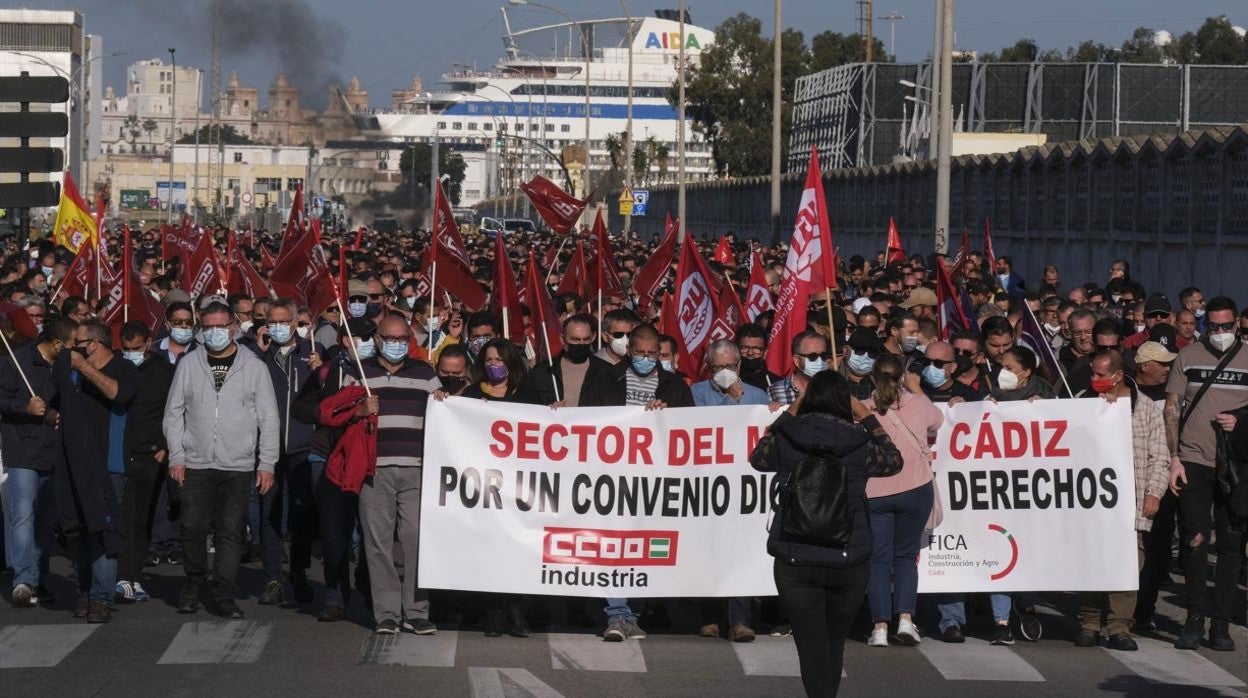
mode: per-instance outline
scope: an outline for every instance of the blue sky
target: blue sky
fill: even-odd
[[[487,67],[502,54],[501,0],[227,0],[227,5],[260,7],[263,21],[247,21],[227,12],[225,29],[250,49],[226,54],[222,73],[237,70],[244,82],[266,90],[282,63],[278,47],[285,46],[287,72],[302,70],[309,80],[358,76],[376,106],[388,105],[390,90],[405,86],[415,74],[423,77],[427,90],[453,61]],[[1024,3],[1017,0],[957,0],[955,30],[959,49],[996,51],[1022,37],[1034,38],[1042,48],[1064,48],[1088,38],[1117,45],[1138,25],[1179,33],[1198,27],[1206,17],[1228,14],[1234,23],[1248,25],[1248,4],[1191,0],[1181,3],[1159,0],[1048,0]],[[105,82],[124,92],[124,68],[132,60],[166,55],[168,46],[178,47],[178,63],[209,68],[211,30],[206,21],[208,0],[76,0],[77,9],[84,12],[87,31],[104,36],[105,53],[126,52],[106,60]],[[908,18],[896,25],[897,52],[901,61],[921,59],[930,53],[934,0],[876,0],[876,17],[895,10]],[[784,25],[802,30],[809,37],[823,30],[857,31],[855,0],[784,0]],[[738,11],[762,18],[769,33],[773,6],[771,0],[705,0],[688,4],[694,23],[711,28]],[[620,0],[549,0],[576,19],[622,15]],[[513,29],[556,21],[555,15],[536,8],[512,8]],[[636,16],[651,15],[655,8],[676,7],[676,0],[628,0]],[[67,6],[56,0],[21,0],[30,8],[63,9]],[[876,35],[889,43],[889,24],[876,21]],[[290,8],[286,22],[274,16],[277,8]]]

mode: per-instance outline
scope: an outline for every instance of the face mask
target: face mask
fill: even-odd
[[[1226,332],[1222,333],[1209,335],[1209,340],[1212,346],[1221,352],[1227,351],[1234,343],[1236,338],[1233,333]]]
[[[827,369],[827,361],[821,358],[816,360],[804,359],[803,373],[808,377],[812,377],[818,373]]]
[[[741,364],[742,373],[751,375],[761,372],[764,368],[764,359],[758,358],[752,358],[750,359],[742,359]]]
[[[368,304],[359,302],[350,302],[348,305],[348,311],[351,317],[356,318],[363,317],[368,309]]]
[[[202,333],[204,345],[211,351],[216,352],[223,351],[232,341],[229,328],[221,327],[214,327],[206,329]]]
[[[371,358],[376,355],[376,348],[373,338],[365,341],[361,342],[356,345],[356,353],[358,358],[362,360]]]
[[[972,369],[972,361],[970,357],[959,354],[955,359],[956,369],[955,375],[961,375]]]
[[[1142,324],[1136,324],[1135,326],[1134,324],[1135,331],[1136,333],[1143,332],[1146,328],[1146,326]]]
[[[392,363],[398,363],[405,359],[408,353],[408,343],[401,341],[397,342],[383,341],[381,352],[383,357]]]
[[[440,317],[434,316],[427,319],[426,324],[426,328],[427,332],[432,333],[436,332],[440,326]]]
[[[245,334],[249,332],[254,325],[254,321],[248,320],[240,323],[240,331]]]
[[[142,365],[146,358],[146,353],[142,351],[135,351],[123,350],[122,352],[123,358],[129,361],[137,367]]]
[[[1001,390],[1006,391],[1010,391],[1016,389],[1019,384],[1019,379],[1017,375],[1006,369],[1002,369],[999,374],[998,379],[998,383]]]
[[[1119,295],[1112,295],[1111,293],[1111,298],[1113,303],[1118,304],[1121,300],[1121,296]]]
[[[565,344],[564,356],[571,362],[575,364],[579,364],[583,363],[589,359],[592,353],[592,344]]]
[[[45,276],[50,278],[54,272],[54,268],[47,266],[41,266],[41,271]]]
[[[626,336],[614,338],[610,341],[610,349],[616,354],[620,356],[627,354],[628,350],[628,337]]]
[[[296,330],[298,336],[303,339],[308,339],[310,335],[310,326],[299,326]]]
[[[730,369],[722,369],[713,376],[714,384],[722,390],[727,390],[737,383],[739,379],[738,373]]]
[[[474,357],[481,352],[486,344],[490,341],[488,337],[477,337],[470,340],[468,346],[468,350]]]
[[[647,376],[653,372],[657,365],[657,360],[649,357],[631,357],[631,368],[638,376]]]
[[[674,363],[669,360],[661,360],[660,364],[663,370],[674,373],[675,372]]]
[[[1060,332],[1062,328],[1060,325],[1045,323],[1044,328],[1051,334],[1056,334]]]
[[[405,302],[408,309],[414,309],[416,298],[415,296],[405,297]]]
[[[183,345],[187,345],[192,341],[193,335],[193,331],[191,328],[179,327],[171,328],[170,337],[176,344]]]
[[[467,382],[465,378],[457,376],[440,376],[439,379],[443,390],[451,394],[457,394],[466,386]]]
[[[918,346],[918,339],[915,335],[902,339],[899,343],[903,351],[907,353],[915,351]]]
[[[935,388],[944,384],[948,379],[946,372],[943,368],[939,368],[934,365],[929,365],[923,369],[922,376],[923,380],[931,387]]]
[[[273,341],[281,345],[285,345],[290,339],[292,335],[292,330],[289,324],[276,323],[267,325],[269,335]]]
[[[485,374],[488,381],[492,384],[498,385],[507,379],[509,371],[506,365],[501,365],[489,364],[485,366]]]
[[[872,371],[876,360],[868,354],[861,354],[854,352],[851,355],[847,363],[852,373],[859,376],[867,375]]]
[[[1205,316],[1206,312],[1204,308],[1199,308],[1193,311],[1194,315],[1198,318],[1201,318]]]
[[[1115,388],[1115,383],[1112,379],[1106,378],[1097,378],[1093,377],[1091,381],[1091,389],[1098,394],[1104,394]]]
[[[365,316],[369,318],[373,318],[381,314],[382,307],[382,303],[367,303],[366,306]]]

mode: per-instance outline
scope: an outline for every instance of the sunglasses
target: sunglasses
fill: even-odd
[[[625,337],[629,333],[625,331],[615,331],[609,333],[611,337],[616,339]]]
[[[974,357],[977,352],[973,350],[959,349],[955,349],[956,354],[959,356],[970,358]]]
[[[368,300],[368,297],[364,295],[353,295],[348,298],[348,302],[364,302]]]
[[[1231,330],[1235,329],[1237,325],[1237,321],[1229,321],[1231,322],[1219,323],[1213,323],[1211,322],[1207,323],[1207,329],[1211,332],[1215,330]]]
[[[814,352],[816,353],[800,354],[796,354],[807,361],[826,360],[830,359],[830,354],[827,352]]]
[[[953,360],[929,359],[928,361],[930,365],[937,367],[935,368],[943,369],[947,365],[953,364],[956,362]]]
[[[1155,319],[1163,319],[1168,317],[1170,313],[1163,311],[1155,311],[1157,312],[1150,313],[1146,315],[1146,318]]]

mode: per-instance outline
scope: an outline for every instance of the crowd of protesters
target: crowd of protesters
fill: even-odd
[[[1140,592],[1081,595],[1076,645],[1136,650],[1133,633],[1156,633],[1158,592],[1169,583],[1176,535],[1186,611],[1175,647],[1234,650],[1227,624],[1243,609],[1244,513],[1216,475],[1248,457],[1248,351],[1248,310],[1194,286],[1180,290],[1144,288],[1121,260],[1090,283],[1073,283],[1049,265],[1033,283],[1004,256],[991,261],[974,252],[957,261],[917,256],[884,264],[884,254],[843,259],[830,313],[822,294],[813,297],[808,326],[792,343],[792,369],[777,375],[765,363],[774,311],[762,312],[710,347],[696,376],[680,372],[679,341],[659,331],[663,300],[635,296],[631,283],[657,246],[629,235],[612,241],[623,291],[598,300],[558,290],[574,246],[551,234],[520,233],[502,246],[522,278],[532,250],[552,263],[542,271],[562,327],[562,352],[544,359],[538,346],[505,338],[502,318],[489,308],[470,309],[441,291],[420,295],[425,233],[365,234],[345,252],[356,232],[328,232],[323,242],[331,274],[347,280],[343,301],[314,314],[297,299],[214,294],[189,297],[162,254],[157,230],[133,240],[139,291],[161,301],[166,318],[155,328],[134,321],[114,329],[95,318],[100,304],[56,292],[71,256],[46,244],[6,249],[0,271],[0,299],[20,309],[0,316],[13,351],[0,364],[0,431],[4,469],[4,541],[14,606],[47,603],[48,555],[58,548],[73,560],[78,596],[74,616],[107,623],[116,605],[148,600],[144,582],[158,565],[182,565],[186,580],[174,601],[178,611],[240,618],[239,566],[258,562],[265,578],[258,603],[314,605],[319,622],[344,620],[357,594],[378,633],[435,633],[435,618],[475,622],[488,635],[526,636],[558,606],[540,598],[429,593],[416,586],[426,400],[454,396],[552,406],[710,407],[771,404],[796,444],[836,441],[860,470],[856,493],[863,499],[847,559],[772,536],[771,552],[801,550],[776,565],[780,600],[701,600],[701,635],[748,643],[760,627],[774,635],[795,634],[809,692],[824,693],[840,676],[819,662],[842,643],[864,601],[871,621],[862,633],[872,647],[965,641],[970,616],[965,596],[918,597],[915,559],[933,503],[929,438],[942,422],[937,403],[1094,397],[1130,401],[1140,572]],[[644,626],[666,624],[664,605],[621,598],[562,604],[572,621],[603,622],[608,642],[645,638]],[[721,242],[709,269],[744,296],[757,251],[771,294],[780,292],[787,249],[728,237]],[[988,600],[991,644],[1041,639],[1037,598],[994,594]],[[471,234],[464,239],[474,280],[492,292],[495,240]],[[278,237],[260,232],[243,252],[265,274],[262,258],[277,251]],[[755,467],[783,471],[785,455],[769,437],[755,454]],[[363,467],[355,449],[365,428],[376,430],[376,457]],[[936,264],[947,264],[955,295],[938,298]],[[25,312],[38,336],[22,342],[12,312]],[[325,579],[319,591],[308,579],[318,549]],[[925,606],[939,622],[924,636],[916,619]],[[1212,603],[1206,597],[1210,552],[1217,554]],[[108,239],[108,256],[120,259],[120,236]],[[692,239],[707,257],[717,241]]]

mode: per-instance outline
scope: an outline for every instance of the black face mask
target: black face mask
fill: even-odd
[[[367,305],[365,315],[366,318],[374,318],[380,315],[383,307],[381,303],[377,303],[369,302]]]
[[[466,378],[455,376],[439,376],[439,380],[444,391],[453,395],[457,394],[465,388],[468,382]]]
[[[971,357],[959,354],[955,359],[956,370],[954,375],[959,376],[966,373],[972,369],[972,364]]]
[[[564,356],[570,361],[575,364],[581,364],[588,360],[592,354],[592,344],[565,344]]]
[[[741,375],[754,375],[762,372],[765,368],[765,362],[763,358],[756,358],[744,359],[741,360]]]

